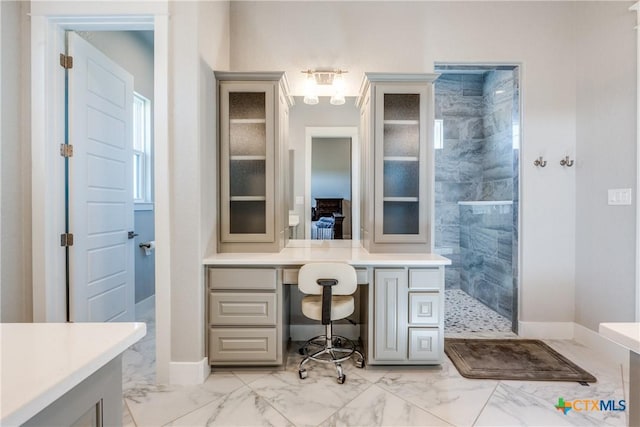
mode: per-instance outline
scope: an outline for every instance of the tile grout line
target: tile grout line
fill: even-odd
[[[410,405],[418,408],[426,412],[432,416],[442,421],[448,425],[455,426],[451,422],[431,412],[430,410],[412,402],[384,387],[378,386],[381,389],[400,399]],[[372,383],[373,385],[377,385],[377,381],[376,383]],[[384,377],[383,375],[378,381]]]
[[[337,409],[329,416],[317,425],[317,427],[320,427],[323,423],[327,421],[336,414],[343,409],[350,403],[357,399],[360,395],[375,385],[371,382],[361,377],[363,379],[370,384],[369,385],[369,386],[365,388],[362,392],[352,399]]]
[[[483,406],[478,413],[478,414],[475,418],[471,426],[475,426],[486,407],[498,388],[502,381],[497,381],[497,382],[493,390],[487,399]]]
[[[283,417],[286,421],[290,423],[291,425],[296,426],[296,424],[290,420],[287,416],[271,404],[271,403],[268,399],[263,397],[255,390],[249,385],[251,384],[246,384],[246,388],[247,386],[251,391],[253,393],[266,403],[266,404]],[[245,382],[241,380],[239,377],[240,381]]]

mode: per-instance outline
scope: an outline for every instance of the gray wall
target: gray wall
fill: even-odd
[[[635,15],[627,10],[631,2],[586,2],[576,12],[577,64],[576,82],[577,90],[576,129],[577,142],[576,164],[573,168],[576,174],[576,255],[575,259],[576,281],[576,322],[597,331],[599,322],[634,321],[634,301],[638,301],[634,289],[636,253],[635,248],[636,225],[635,220],[638,198],[636,183],[636,66]],[[607,206],[607,190],[611,188],[633,188],[633,204],[629,206]]]
[[[79,34],[134,76],[134,90],[153,102],[154,95],[153,86],[153,46],[149,41],[149,36],[145,37],[141,32],[133,31],[123,31],[119,32],[80,32]],[[154,210],[135,210],[134,215],[134,225],[137,236],[134,241],[135,267],[135,302],[137,303],[155,294],[155,250],[148,257],[139,246],[140,243],[155,240],[154,221]],[[153,195],[153,171],[151,177],[151,186]],[[153,147],[153,131],[151,137],[151,147]],[[153,111],[151,117],[153,130]],[[151,164],[153,164],[153,156],[151,156]]]
[[[31,157],[29,100],[30,96],[30,84],[29,49],[23,48],[30,43],[29,30],[29,22],[26,13],[29,5],[25,2],[1,1],[0,6],[1,21],[0,26],[1,107],[0,126],[0,186],[0,235],[0,322],[32,322],[31,225],[31,174],[30,161]]]

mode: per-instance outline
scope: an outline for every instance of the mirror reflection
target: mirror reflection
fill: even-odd
[[[290,239],[337,240],[359,239],[359,191],[357,174],[359,158],[359,150],[357,141],[360,116],[359,111],[355,104],[355,97],[347,97],[345,104],[337,106],[329,104],[329,98],[320,97],[320,102],[315,105],[304,104],[302,97],[295,97],[295,105],[290,109],[289,126],[289,185]]]

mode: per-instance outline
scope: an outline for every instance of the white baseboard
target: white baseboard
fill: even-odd
[[[629,351],[594,331],[574,322],[574,339],[579,343],[591,349],[605,358],[623,366],[625,372],[628,372],[629,364]]]
[[[208,362],[208,360],[205,356],[201,361],[195,362],[170,362],[169,371],[169,380],[170,384],[183,385],[196,385],[204,383],[210,374],[211,369]]]
[[[596,353],[612,362],[622,365],[626,372],[628,372],[629,362],[629,351],[604,337],[592,330],[574,322],[519,322],[519,326],[518,335],[523,338],[546,339],[564,339],[573,340],[587,347]]]
[[[574,322],[526,322],[520,321],[518,325],[518,335],[523,338],[542,339],[574,339]]]
[[[290,335],[292,341],[306,341],[318,335],[323,335],[325,330],[323,325],[319,324],[315,325],[299,324],[297,325],[290,325]],[[353,340],[357,341],[360,336],[360,325],[342,324],[334,324],[332,329],[334,335],[340,335]]]

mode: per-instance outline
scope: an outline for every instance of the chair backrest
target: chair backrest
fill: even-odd
[[[332,295],[351,295],[357,290],[357,277],[355,269],[350,264],[341,263],[319,262],[304,265],[300,268],[298,278],[298,288],[302,293],[314,295],[321,295],[323,287],[317,284],[317,279],[334,279],[338,281],[336,285],[331,287]]]

